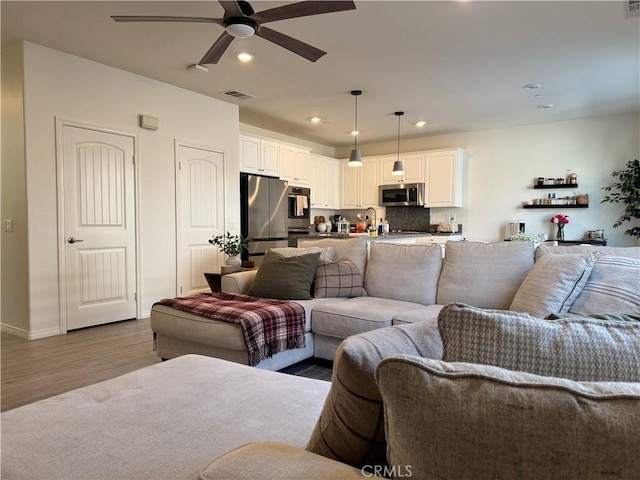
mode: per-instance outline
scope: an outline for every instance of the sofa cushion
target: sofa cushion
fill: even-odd
[[[640,382],[640,322],[610,322],[579,317],[556,320],[545,320],[536,318],[524,313],[481,309],[459,304],[452,304],[444,307],[437,320],[444,351],[442,359],[449,362],[465,362],[485,364],[547,376],[568,378],[579,381],[617,381]]]
[[[598,252],[607,255],[619,256],[640,259],[640,247],[616,247],[593,245],[549,245],[546,243],[542,243],[535,249],[535,261],[537,261],[545,255],[554,254],[577,254],[594,253]]]
[[[429,320],[432,321],[436,321],[441,310],[445,306],[441,305],[430,305],[428,306],[421,306],[417,309],[399,313],[393,316],[392,321],[392,325],[398,325],[415,323]]]
[[[391,326],[393,316],[402,312],[416,309],[419,304],[369,296],[351,298],[340,302],[329,302],[316,306],[312,313],[312,328],[314,333],[324,335],[341,338],[375,329]]]
[[[275,252],[267,251],[263,261],[258,270],[254,280],[247,293],[248,295],[276,299],[303,300],[311,298],[311,287],[320,254],[319,252],[289,257],[285,257]]]
[[[484,308],[508,309],[520,285],[533,265],[533,242],[514,242],[482,243],[461,241],[462,242],[448,242],[442,270],[439,280],[436,303],[444,305],[454,302],[460,302]]]
[[[338,262],[334,262],[320,259],[320,263],[316,269],[314,283],[314,296],[319,298],[340,297],[355,297],[367,294],[363,287],[363,280],[360,272],[354,262],[348,258],[344,258]]]
[[[330,393],[307,446],[308,450],[319,454],[357,467],[382,465],[386,465],[386,443],[383,425],[383,410],[381,398],[374,379],[375,369],[379,361],[386,357],[401,353],[439,358],[443,352],[435,320],[420,323],[380,329],[349,337],[341,343],[335,356]]]
[[[542,318],[552,313],[558,313],[567,312],[586,284],[594,264],[595,258],[593,254],[546,255],[536,262],[529,272],[520,286],[510,306],[510,310],[529,313],[534,316]]]
[[[640,434],[640,383],[580,383],[565,379],[545,377],[478,364],[451,364],[436,360],[414,357],[384,359],[378,366],[376,377],[384,403],[389,462],[397,471],[391,478],[406,478],[410,476],[414,478],[436,478],[444,480],[517,478],[521,480],[637,478],[640,467]]]
[[[442,266],[442,258],[440,246],[436,244],[420,244],[406,245],[378,242],[373,242],[370,246],[370,252],[364,282],[368,295],[373,296],[430,305],[435,303],[439,276]],[[393,271],[393,281],[389,281],[389,275]]]
[[[572,313],[590,314],[605,313],[636,314],[640,311],[640,260],[635,258],[621,257],[609,255],[602,255],[597,258],[590,276],[582,291],[568,311]]]
[[[289,257],[298,256],[310,253],[320,253],[319,264],[321,260],[327,260],[331,261],[335,259],[335,250],[331,247],[310,247],[306,248],[296,247],[279,247],[267,249],[270,251],[277,253],[285,257]]]
[[[339,260],[344,258],[348,258],[354,262],[362,274],[366,271],[367,259],[367,241],[362,237],[352,237],[354,238],[334,239],[329,238],[317,240],[306,240],[299,242],[299,247],[322,247],[332,247],[334,250],[334,259]]]
[[[308,480],[362,480],[363,476],[361,470],[299,448],[278,442],[255,442],[244,445],[225,454],[215,460],[200,473],[200,480]]]

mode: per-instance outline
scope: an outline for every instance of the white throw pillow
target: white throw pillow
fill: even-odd
[[[533,266],[520,286],[509,309],[518,312],[525,312],[537,317],[543,318],[552,313],[566,313],[582,290],[587,282],[595,261],[595,255],[590,254],[566,255],[546,255],[539,259]]]

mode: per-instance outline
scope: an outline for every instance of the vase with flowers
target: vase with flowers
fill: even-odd
[[[558,213],[551,218],[550,222],[556,224],[557,226],[556,241],[560,241],[564,240],[564,226],[569,223],[569,216]]]

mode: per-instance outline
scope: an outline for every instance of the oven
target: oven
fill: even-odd
[[[288,186],[287,189],[288,218],[290,224],[299,225],[309,225],[310,213],[310,206],[311,202],[310,195],[310,188],[292,186]]]

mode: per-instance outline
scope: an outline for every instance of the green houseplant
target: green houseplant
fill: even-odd
[[[248,242],[250,241],[250,237],[243,237],[240,235],[231,235],[229,231],[225,233],[217,235],[209,239],[209,243],[216,245],[220,250],[229,256],[232,257],[240,255],[243,251],[248,249]]]
[[[622,215],[613,226],[615,228],[619,227],[625,222],[635,219],[640,219],[640,161],[636,159],[628,161],[625,170],[613,171],[611,175],[619,180],[612,184],[601,188],[607,192],[611,192],[602,199],[600,203],[624,203],[625,209]],[[633,237],[640,238],[640,228],[637,224],[623,232]]]

